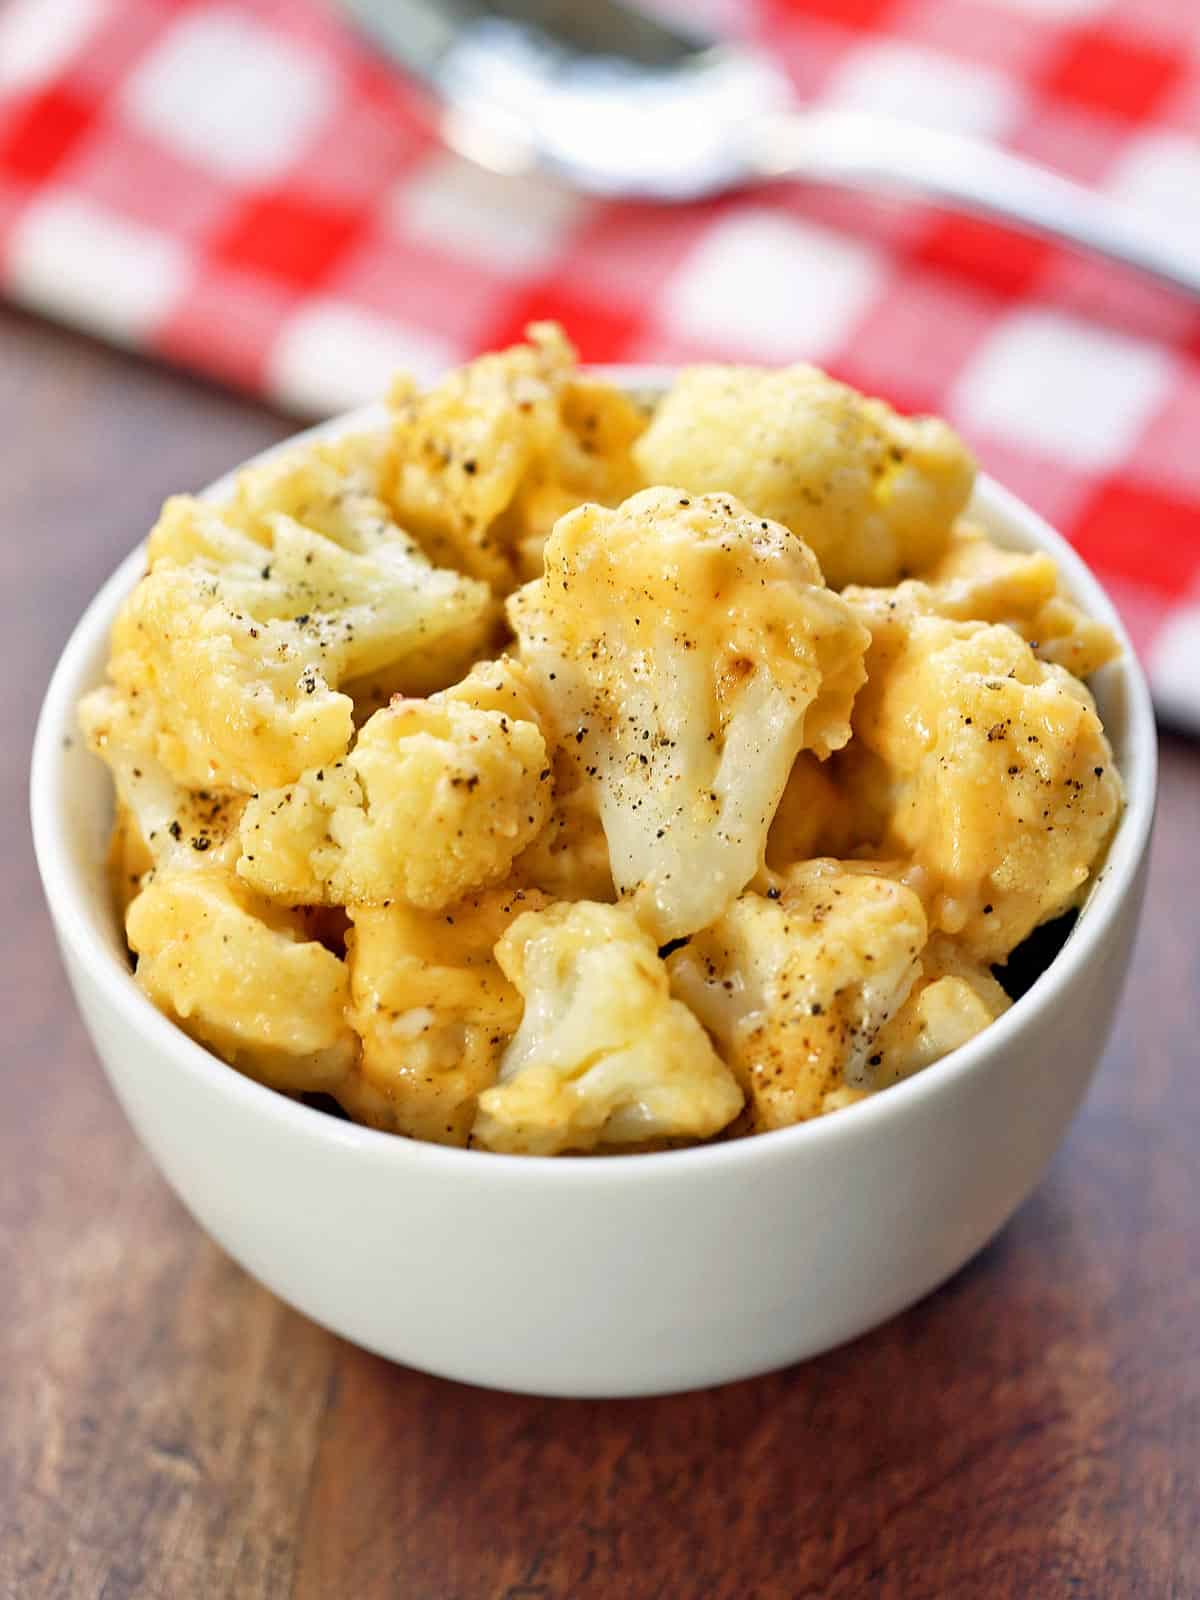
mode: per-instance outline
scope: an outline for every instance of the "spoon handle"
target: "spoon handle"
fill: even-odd
[[[762,178],[792,177],[870,190],[905,193],[1012,225],[1021,231],[1066,242],[1130,266],[1200,299],[1200,241],[1173,233],[1169,224],[990,144],[952,133],[857,111],[816,110],[768,113],[751,130],[751,154],[756,175]]]

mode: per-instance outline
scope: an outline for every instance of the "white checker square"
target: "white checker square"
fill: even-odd
[[[100,13],[99,0],[9,0],[8,5],[0,9],[0,90],[30,90],[54,77],[81,46],[98,21]]]
[[[11,234],[7,255],[6,288],[16,298],[48,315],[122,342],[135,342],[150,333],[179,299],[189,272],[187,252],[174,241],[137,223],[119,219],[72,196],[52,192],[21,214]]]
[[[422,382],[436,378],[463,355],[450,342],[423,331],[401,326],[344,302],[328,299],[309,302],[286,323],[269,357],[267,379],[275,395],[285,407],[307,415],[326,415],[381,399],[397,371],[410,371]]]
[[[974,354],[952,392],[952,408],[963,429],[993,433],[1005,442],[1061,458],[1074,468],[1095,471],[1117,466],[1169,391],[1173,364],[1165,351],[1149,343],[1047,310],[1028,309],[1004,318]]]
[[[392,219],[406,235],[487,267],[531,272],[553,258],[557,245],[580,212],[582,201],[568,190],[545,179],[506,177],[491,173],[447,151],[437,151],[396,189],[390,208]]]
[[[1191,242],[1200,254],[1200,141],[1168,132],[1154,132],[1131,137],[1108,175],[1107,187],[1110,193],[1162,218],[1176,235]]]
[[[822,98],[830,103],[980,137],[998,137],[1014,124],[1023,102],[1014,80],[985,66],[894,40],[882,39],[864,44],[850,52],[829,81]]]
[[[1167,618],[1158,631],[1151,648],[1147,665],[1153,692],[1160,707],[1183,725],[1200,730],[1200,604],[1183,608]]]
[[[714,224],[666,284],[662,315],[671,333],[775,363],[789,357],[820,360],[840,346],[877,297],[885,275],[879,256],[866,246],[817,225],[759,209],[745,209]]]
[[[336,75],[315,53],[291,44],[243,14],[232,10],[208,7],[183,15],[132,74],[123,91],[123,110],[134,124],[169,147],[172,152],[222,176],[247,183],[271,181],[285,171],[312,141],[333,105],[339,84]]]

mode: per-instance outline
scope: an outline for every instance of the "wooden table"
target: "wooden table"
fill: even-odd
[[[1200,745],[1168,737],[1148,912],[1116,1037],[1086,1107],[1041,1189],[984,1255],[925,1303],[847,1348],[767,1379],[669,1399],[609,1403],[545,1401],[479,1391],[391,1366],[320,1330],[263,1291],[198,1231],[152,1169],[107,1090],[65,986],[32,865],[24,798],[29,741],[40,692],[69,628],[100,580],[149,524],[166,491],[200,484],[290,428],[269,411],[11,314],[0,314],[0,484],[4,667],[1,679],[3,778],[5,1097],[0,1127],[0,1594],[7,1600],[294,1596],[301,1600],[420,1600],[853,1596],[1194,1597],[1200,1585]]]

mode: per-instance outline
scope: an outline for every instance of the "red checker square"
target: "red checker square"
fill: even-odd
[[[713,222],[729,210],[732,203],[726,199],[683,206],[650,205],[633,202],[604,202],[589,208],[564,245],[557,267],[557,276],[591,299],[604,301],[610,308],[637,312],[656,298],[664,281],[679,266]]]
[[[934,271],[917,269],[895,279],[857,328],[852,344],[843,353],[838,366],[846,380],[868,392],[879,394],[903,410],[921,412],[938,411],[944,407],[947,393],[994,322],[995,306],[989,296]]]
[[[0,150],[5,147],[10,129],[15,125],[19,117],[23,118],[26,108],[26,99],[25,95],[7,96],[0,91]],[[0,176],[4,175],[0,168]]]
[[[1101,25],[1074,30],[1068,37],[1069,42],[1040,81],[1043,90],[1060,98],[1097,109],[1104,113],[1137,120],[1146,118],[1174,84],[1184,68],[1172,50],[1145,39]]]
[[[1012,298],[1025,294],[1044,270],[1053,253],[1053,247],[1043,241],[1009,231],[999,226],[964,216],[940,215],[931,221],[928,231],[912,252],[915,260],[971,282],[995,297]]]
[[[763,10],[769,23],[781,24],[798,16],[822,18],[847,28],[878,30],[885,26],[889,15],[895,8],[895,0],[764,0]]]
[[[327,292],[376,314],[437,335],[439,339],[464,347],[476,342],[477,332],[493,314],[506,289],[504,282],[474,263],[461,261],[448,253],[405,238],[393,232],[372,228],[364,233],[330,278]]]
[[[267,383],[267,359],[282,326],[294,309],[300,297],[269,282],[234,271],[207,272],[192,285],[179,307],[155,333],[153,344],[158,354],[183,366],[199,369],[219,380],[248,390],[261,390]]]
[[[261,193],[244,203],[211,245],[213,260],[225,268],[259,275],[301,291],[323,286],[368,225],[365,212],[308,198],[298,193],[281,190]]]
[[[72,189],[107,210],[192,243],[210,232],[237,201],[228,187],[155,140],[130,127],[109,124],[99,128],[72,165],[70,176]]]
[[[1166,493],[1125,477],[1104,482],[1074,520],[1071,537],[1082,555],[1102,576],[1109,573],[1174,600],[1191,592],[1200,563],[1200,502],[1183,496]]]
[[[908,42],[1024,79],[1041,67],[1060,37],[1059,30],[1024,8],[984,0],[905,0],[889,18],[889,31]]]
[[[482,330],[477,340],[478,347],[502,346],[521,339],[528,323],[547,319],[560,322],[585,362],[618,362],[628,360],[631,348],[642,326],[643,318],[631,310],[614,307],[586,294],[580,294],[558,282],[548,280],[527,285],[498,308],[497,317]]]
[[[93,100],[63,85],[52,84],[28,97],[7,122],[0,136],[0,172],[29,183],[37,183],[48,179],[75,149],[95,122],[97,111]]]

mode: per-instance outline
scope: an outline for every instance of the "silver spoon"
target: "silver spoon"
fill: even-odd
[[[1126,264],[1200,298],[1200,252],[1164,222],[982,141],[866,112],[793,106],[785,80],[765,56],[740,47],[708,45],[610,0],[342,0],[365,29],[433,92],[440,108],[440,132],[453,149],[489,169],[506,174],[548,172],[584,192],[680,202],[760,181],[791,177],[878,192],[907,194],[1072,244]]]

